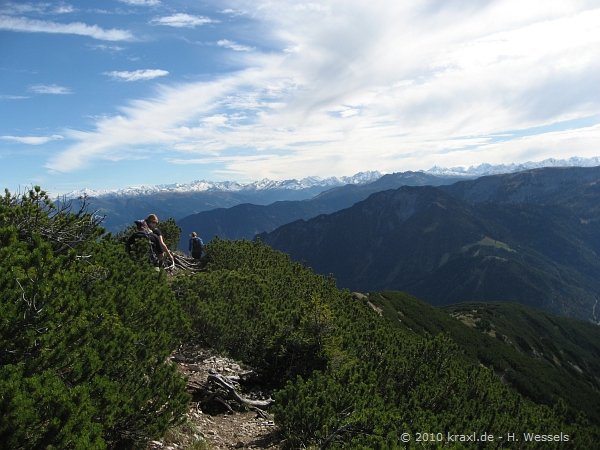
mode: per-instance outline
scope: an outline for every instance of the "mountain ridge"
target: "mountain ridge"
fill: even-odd
[[[115,189],[98,189],[84,188],[68,192],[59,196],[68,199],[77,198],[84,195],[89,197],[146,195],[164,192],[178,193],[219,191],[228,192],[235,192],[247,190],[282,189],[298,190],[316,186],[324,186],[333,187],[348,184],[362,184],[372,182],[386,174],[375,170],[371,171],[367,170],[356,173],[350,176],[333,176],[324,178],[316,176],[308,176],[300,179],[273,180],[266,178],[251,182],[195,180],[188,183],[171,183],[167,184],[131,186]],[[434,166],[429,169],[417,170],[408,172],[440,176],[464,177],[469,178],[497,174],[512,173],[536,168],[551,167],[588,167],[600,165],[600,156],[588,158],[574,157],[566,159],[549,158],[541,161],[530,161],[523,163],[497,164],[484,163],[467,167],[444,167]]]
[[[539,168],[550,167],[591,167],[600,165],[600,156],[585,158],[576,156],[566,159],[549,158],[541,161],[530,161],[522,163],[496,164],[483,163],[476,166],[469,166],[468,168],[460,167],[456,167],[446,168],[435,166],[425,171],[426,173],[444,175],[464,176],[477,177],[489,175],[512,173]]]
[[[149,195],[159,193],[179,193],[202,192],[229,192],[254,191],[278,189],[289,190],[299,190],[317,187],[332,187],[347,184],[357,184],[368,183],[379,178],[383,175],[376,171],[357,172],[351,176],[321,178],[314,176],[305,177],[301,179],[273,180],[265,178],[254,182],[244,183],[233,181],[219,181],[196,180],[189,183],[173,183],[169,184],[132,186],[111,190],[101,190],[85,189],[69,192],[64,195],[67,199],[83,196],[96,197],[103,197],[110,196],[121,197],[143,195]]]
[[[452,183],[463,178],[437,176],[411,171],[384,175],[374,182],[362,184],[349,184],[324,191],[309,199],[299,200],[280,201],[265,205],[249,204],[245,203],[227,208],[221,208],[200,212],[183,218],[178,222],[182,229],[182,239],[180,243],[180,248],[187,250],[187,236],[193,231],[199,232],[207,241],[216,236],[223,239],[251,239],[258,233],[271,231],[279,226],[300,219],[308,219],[317,215],[331,213],[350,206],[376,192],[406,185],[440,185]]]
[[[600,221],[600,167],[588,168],[549,168],[504,175],[496,175],[439,187],[408,187],[376,193],[349,208],[305,221],[301,220],[282,226],[271,232],[260,234],[257,238],[307,264],[322,274],[332,273],[343,287],[361,291],[384,290],[404,290],[439,306],[463,301],[514,301],[542,308],[553,313],[589,319],[600,289],[597,275],[600,271],[600,233],[596,226]],[[550,182],[559,174],[555,184]]]
[[[144,217],[151,212],[157,213],[161,217],[171,217],[178,220],[193,214],[220,208],[227,208],[245,203],[266,205],[279,201],[288,201],[305,200],[317,197],[324,192],[332,190],[328,195],[329,199],[333,198],[336,188],[347,186],[355,186],[357,196],[362,185],[380,182],[382,190],[398,186],[386,186],[386,180],[395,174],[384,174],[374,171],[365,171],[346,177],[332,177],[328,178],[312,177],[279,181],[265,179],[245,184],[233,181],[214,182],[210,181],[199,181],[188,183],[175,183],[162,185],[130,187],[116,190],[103,190],[81,189],[58,197],[57,202],[79,202],[84,199],[101,215],[105,216],[104,226],[111,232],[117,232],[129,226],[134,220]],[[595,162],[600,163],[600,158],[572,158],[568,160],[549,160],[528,163],[496,166],[487,164],[465,168],[440,169],[435,167],[425,171],[399,172],[406,174],[412,174],[414,178],[441,177],[458,179],[467,179],[487,174],[520,169],[524,167],[537,167],[541,165],[567,166],[575,164],[589,165]],[[269,228],[258,228],[254,231],[267,231]],[[332,208],[317,213],[331,212]],[[311,215],[294,217],[307,218]]]

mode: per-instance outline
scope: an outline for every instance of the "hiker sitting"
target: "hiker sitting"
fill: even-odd
[[[156,237],[156,241],[153,245],[158,258],[161,263],[164,261],[166,254],[174,263],[174,257],[172,253],[167,246],[164,241],[163,236],[158,226],[159,221],[157,216],[154,214],[150,214],[145,221],[150,229],[152,234]]]
[[[189,240],[189,244],[188,249],[192,257],[196,260],[200,260],[202,255],[204,245],[202,239],[198,236],[196,232],[192,232]]]

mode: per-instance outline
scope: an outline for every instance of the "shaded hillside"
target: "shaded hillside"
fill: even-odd
[[[506,216],[502,217],[502,209],[496,207],[501,204],[505,208],[511,207],[514,211],[518,211],[520,227],[512,227],[522,234],[519,239],[525,239],[535,244],[537,249],[543,251],[554,249],[554,245],[549,245],[562,233],[561,239],[568,239],[585,241],[578,246],[589,246],[594,253],[600,253],[600,166],[596,167],[546,168],[510,174],[482,177],[478,179],[461,182],[440,188],[469,204],[487,208],[486,214],[501,222],[506,222]],[[543,214],[563,215],[562,225],[552,220],[553,228],[560,227],[562,231],[554,230],[545,223]],[[569,257],[569,253],[564,247],[554,253],[551,257]],[[569,237],[575,228],[579,228],[573,236]],[[576,227],[577,221],[582,227]],[[544,212],[539,214],[536,210]]]
[[[383,175],[382,177],[372,183],[361,185],[349,185],[333,188],[322,193],[315,197],[312,201],[317,201],[330,206],[338,210],[350,206],[358,201],[365,199],[370,195],[374,193],[386,190],[399,188],[403,186],[435,186],[450,185],[460,180],[465,180],[465,177],[461,177],[444,175],[435,175],[419,172],[408,171]]]
[[[309,218],[321,213],[331,212],[322,205],[308,201],[281,201],[266,205],[258,205],[246,203],[228,208],[220,208],[202,212],[185,217],[178,222],[182,230],[182,239],[180,243],[180,248],[186,250],[190,233],[194,230],[201,235],[206,242],[215,237],[226,239],[249,239],[257,234],[266,230],[272,230],[284,224],[304,217]]]
[[[220,191],[216,190],[196,192],[162,192],[143,195],[111,195],[92,197],[88,199],[92,209],[97,210],[99,214],[107,216],[103,224],[106,229],[113,232],[119,231],[131,225],[134,220],[144,218],[150,213],[154,213],[161,217],[173,217],[177,219],[199,212],[219,208],[230,207],[244,203],[267,204],[280,200],[300,200],[310,198],[327,188],[320,186],[315,186],[307,189],[275,189],[232,191]]]
[[[571,196],[560,195],[560,205],[542,204],[538,196],[522,194],[535,203],[485,202],[466,202],[456,192],[458,186],[404,188],[378,193],[346,210],[286,225],[268,234],[258,235],[260,239],[278,249],[287,252],[295,259],[304,261],[320,273],[333,273],[341,286],[357,290],[400,290],[409,292],[434,304],[448,304],[463,301],[515,301],[556,313],[589,319],[600,288],[597,275],[600,271],[600,231],[592,212],[600,200],[593,189],[589,193],[590,179],[581,176],[578,169],[560,169],[557,183],[564,186],[566,178],[573,186],[569,191]],[[492,181],[497,193],[500,186],[514,186],[515,177],[528,178],[531,174],[525,173],[485,178]],[[476,192],[481,180],[457,183],[464,192]],[[540,192],[558,192],[548,174],[538,178],[550,186],[536,189]],[[569,198],[582,211],[590,212],[588,219],[582,220],[573,210]],[[553,196],[545,193],[545,201],[550,202]],[[520,183],[521,189],[529,188],[528,183]],[[599,174],[598,169],[587,169],[592,173]],[[491,190],[484,187],[489,199]]]
[[[571,167],[543,168],[508,174],[486,176],[473,180],[468,180],[443,188],[446,192],[471,204],[486,203],[519,204],[560,205],[568,207],[587,216],[597,216],[600,211],[600,205],[596,202],[590,204],[590,200],[597,199],[600,192],[600,166],[596,167]]]
[[[434,336],[442,332],[450,336],[469,360],[479,362],[493,369],[503,380],[534,401],[551,404],[559,398],[565,399],[573,413],[582,410],[600,424],[600,326],[572,319],[554,316],[513,303],[466,303],[439,308],[433,307],[407,294],[396,292],[382,292],[369,295],[369,301],[379,309],[397,327],[410,330],[420,336]]]
[[[419,186],[430,185],[434,186],[443,185],[455,182],[459,177],[447,177],[430,175],[420,172],[405,172],[385,175],[371,183],[360,185],[350,184],[330,189],[321,193],[313,198],[300,201],[280,201],[267,205],[245,204],[202,212],[185,217],[178,222],[182,229],[182,240],[180,244],[180,248],[187,250],[187,240],[190,233],[195,230],[207,241],[216,236],[223,239],[252,239],[256,234],[271,231],[282,225],[301,219],[308,219],[317,215],[331,213],[350,206],[376,192],[392,188],[398,188],[405,185],[412,186]]]

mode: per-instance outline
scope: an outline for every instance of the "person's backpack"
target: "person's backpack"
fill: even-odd
[[[145,231],[138,230],[132,234],[127,241],[126,246],[126,251],[131,254],[135,253],[136,243],[138,241],[146,241],[148,246],[142,245],[139,246],[138,249],[147,248],[147,256],[153,266],[158,266],[159,260],[154,248],[155,246],[152,237]]]
[[[195,253],[201,253],[203,249],[202,242],[200,238],[199,237],[195,237],[193,238],[192,239],[192,252]]]

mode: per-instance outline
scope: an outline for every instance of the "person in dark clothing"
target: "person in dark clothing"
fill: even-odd
[[[152,243],[154,247],[157,255],[160,262],[164,261],[165,255],[168,255],[172,262],[174,261],[174,257],[172,253],[167,246],[164,241],[163,236],[158,226],[159,221],[157,216],[154,214],[150,214],[145,221],[152,232],[150,234],[154,236],[155,242]]]
[[[196,232],[192,232],[189,240],[189,244],[188,249],[192,257],[196,260],[200,260],[202,255],[204,245],[202,239],[198,236]]]
[[[149,259],[156,268],[159,264],[156,248],[159,246],[158,239],[151,231],[144,220],[135,220],[136,230],[128,239],[126,243],[126,251],[131,254],[135,246],[135,242],[140,239],[142,239],[148,242],[148,255]]]

